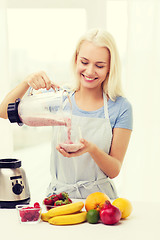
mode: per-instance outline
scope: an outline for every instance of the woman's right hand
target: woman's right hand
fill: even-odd
[[[17,98],[21,98],[25,95],[30,85],[33,89],[38,90],[42,88],[46,88],[48,90],[52,87],[54,90],[60,87],[53,83],[52,83],[50,79],[48,77],[45,72],[41,71],[41,72],[31,74],[16,87],[8,93],[0,105],[0,118],[8,119],[8,115],[7,112],[8,104],[11,103],[15,102]]]
[[[24,81],[31,87],[36,90],[38,90],[42,88],[46,88],[48,90],[52,87],[55,91],[55,88],[59,88],[59,86],[53,83],[46,74],[45,72],[41,71],[40,72],[34,73],[28,76]]]

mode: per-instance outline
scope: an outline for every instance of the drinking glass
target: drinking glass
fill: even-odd
[[[82,137],[81,128],[78,126],[61,126],[60,128],[59,126],[58,136],[57,134],[57,139],[59,146],[67,152],[75,152],[82,148],[84,146],[80,141],[80,140]]]

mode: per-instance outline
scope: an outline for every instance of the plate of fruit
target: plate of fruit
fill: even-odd
[[[68,204],[72,203],[72,201],[69,197],[68,193],[64,192],[62,192],[58,194],[53,194],[47,197],[43,200],[43,204],[45,205],[47,210],[50,210],[52,208]]]

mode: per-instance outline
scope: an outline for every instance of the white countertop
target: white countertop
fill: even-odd
[[[73,240],[78,239],[97,240],[101,238],[108,240],[110,239],[115,240],[137,240],[141,239],[150,240],[160,240],[160,203],[152,202],[132,202],[133,207],[133,211],[131,215],[125,220],[121,220],[118,224],[114,225],[105,225],[101,223],[95,224],[90,224],[87,222],[75,225],[62,226],[58,226],[52,225],[46,222],[40,222],[36,224],[20,224],[17,214],[16,209],[0,209],[0,235],[4,237],[3,239],[8,240],[30,240],[34,239],[38,240],[51,239],[53,240],[58,239]]]

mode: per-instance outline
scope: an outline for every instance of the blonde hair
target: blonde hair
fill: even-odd
[[[110,54],[110,67],[109,74],[107,74],[105,81],[104,81],[102,86],[104,94],[105,92],[111,100],[115,101],[116,97],[119,96],[123,96],[123,92],[121,86],[121,68],[120,59],[116,44],[114,39],[111,34],[106,31],[98,29],[93,29],[89,31],[86,34],[81,37],[78,43],[75,51],[72,58],[72,67],[73,73],[76,78],[76,85],[73,90],[79,90],[80,86],[80,82],[78,80],[76,72],[76,62],[79,51],[81,46],[84,41],[88,41],[93,43],[101,47],[105,47],[109,50]]]

